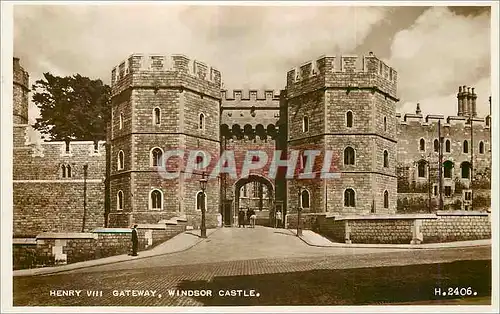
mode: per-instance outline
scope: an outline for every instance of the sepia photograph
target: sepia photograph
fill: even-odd
[[[498,3],[494,1],[460,2],[142,2],[2,1],[2,312],[223,312],[444,312],[498,312],[498,87]]]

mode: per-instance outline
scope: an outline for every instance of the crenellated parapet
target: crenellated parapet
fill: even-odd
[[[102,157],[106,155],[105,141],[91,142],[93,141],[75,141],[71,142],[57,141],[52,141],[50,142],[32,143],[28,145],[31,147],[33,157],[46,157],[55,158],[64,157],[73,158]]]
[[[27,90],[29,90],[29,76],[28,72],[24,70],[24,69],[20,64],[20,59],[15,57],[13,59],[13,83],[18,85],[22,87]]]
[[[470,128],[471,122],[471,118],[464,116],[453,116],[435,115],[429,114],[424,117],[421,113],[407,113],[403,115],[397,112],[396,117],[399,125],[419,125],[424,127],[436,124],[440,121],[443,127],[448,127],[457,126],[463,128]],[[476,117],[472,117],[472,123],[474,128],[485,129],[490,129],[490,124],[488,121],[488,116],[484,118]]]
[[[158,89],[164,87],[183,87],[207,94],[215,98],[220,97],[221,77],[220,71],[209,65],[200,61],[191,59],[186,56],[182,55],[142,54],[132,54],[129,58],[123,61],[112,69],[111,74],[111,84],[113,95],[115,95],[130,87],[146,87]]]
[[[287,72],[287,88],[289,97],[291,97],[321,88],[331,88],[351,90],[368,89],[377,90],[381,91],[391,97],[396,98],[397,88],[397,72],[375,56],[372,52],[367,56],[360,57],[358,56],[324,56],[312,61],[308,61],[303,64]]]
[[[270,89],[262,90],[251,89],[247,90],[239,89],[233,90],[221,90],[222,104],[234,101],[238,102],[243,101],[258,101],[264,103],[275,102],[279,103],[281,91],[277,90]]]

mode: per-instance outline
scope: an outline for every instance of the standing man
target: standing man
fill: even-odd
[[[276,228],[280,228],[281,226],[282,218],[282,214],[280,210],[279,209],[276,213]]]
[[[138,235],[136,227],[139,225],[135,224],[132,229],[132,256],[137,256],[138,244]]]

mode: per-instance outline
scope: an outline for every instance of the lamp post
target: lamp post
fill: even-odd
[[[299,187],[298,196],[298,205],[297,222],[297,235],[298,237],[302,236],[301,219],[301,190]]]
[[[207,238],[206,231],[205,215],[206,209],[206,195],[205,193],[207,185],[207,180],[205,176],[205,173],[203,173],[201,178],[200,181],[200,186],[202,193],[202,199],[203,201],[201,205],[201,211],[202,215],[201,220],[201,238]]]

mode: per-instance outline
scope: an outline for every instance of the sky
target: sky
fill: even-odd
[[[464,85],[476,88],[478,116],[486,116],[489,112],[488,98],[491,94],[490,7],[409,7],[383,6],[377,7],[318,5],[231,6],[162,4],[122,4],[111,5],[14,5],[14,55],[20,58],[22,66],[29,72],[32,84],[46,72],[63,76],[77,74],[101,79],[110,85],[111,69],[133,53],[183,54],[211,65],[221,71],[224,87],[228,89],[284,89],[287,71],[307,61],[316,59],[322,55],[366,55],[371,51],[398,72],[398,97],[397,112],[414,113],[418,102],[423,114],[457,115],[457,87]],[[33,123],[38,113],[35,105],[30,104],[30,119]]]

